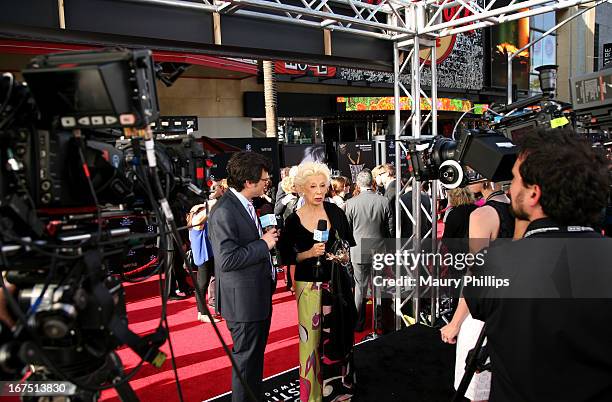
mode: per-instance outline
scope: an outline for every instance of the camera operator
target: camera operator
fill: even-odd
[[[476,285],[464,287],[464,294],[472,317],[485,321],[488,351],[491,359],[492,383],[489,401],[612,401],[612,326],[612,303],[610,283],[609,262],[612,255],[612,244],[591,228],[599,222],[606,204],[608,179],[604,160],[593,152],[589,145],[578,140],[569,129],[545,130],[540,129],[524,136],[518,158],[513,167],[513,178],[510,190],[512,212],[518,219],[530,221],[523,239],[488,250],[484,267],[474,268],[474,278],[484,275],[509,278],[511,286],[498,289]],[[580,285],[585,285],[589,292],[581,292]]]

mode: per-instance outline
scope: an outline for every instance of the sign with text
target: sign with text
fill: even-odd
[[[589,108],[596,108],[612,104],[612,91],[609,89],[612,88],[612,69],[601,70],[601,71],[585,75],[571,79],[572,100],[575,111]]]
[[[603,62],[602,67],[605,68],[609,65],[612,65],[612,43],[607,43],[603,45]]]
[[[277,74],[281,74],[297,76],[303,76],[326,77],[328,78],[336,76],[336,68],[323,65],[311,65],[304,63],[298,63],[278,61],[275,64],[275,71]]]

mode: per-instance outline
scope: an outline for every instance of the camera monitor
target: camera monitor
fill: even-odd
[[[153,62],[150,50],[105,50],[107,51],[70,52],[40,56],[35,58],[23,74],[34,97],[44,122],[56,124],[66,129],[85,128],[114,128],[131,127],[144,128],[158,119],[159,113]]]

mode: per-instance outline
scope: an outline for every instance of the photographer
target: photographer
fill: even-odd
[[[470,312],[474,318],[484,321],[492,370],[491,401],[612,401],[612,326],[612,307],[609,266],[612,255],[612,243],[591,228],[600,222],[606,203],[608,180],[604,159],[594,153],[589,145],[577,139],[569,129],[555,130],[539,130],[524,136],[518,158],[513,168],[513,178],[510,190],[512,211],[516,218],[530,222],[522,240],[488,250],[485,266],[474,269],[474,279],[486,275],[510,279],[510,286],[498,288],[473,285],[465,287],[464,293]]]

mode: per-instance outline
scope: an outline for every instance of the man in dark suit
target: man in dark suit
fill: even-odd
[[[394,236],[394,226],[388,200],[374,191],[374,181],[370,170],[364,169],[356,176],[356,184],[361,189],[360,193],[346,202],[345,212],[356,242],[356,246],[351,248],[351,259],[354,267],[355,285],[355,303],[358,314],[358,319],[356,325],[356,331],[362,331],[365,324],[365,306],[366,300],[365,296],[372,279],[372,264],[370,250],[381,253],[384,249],[384,239]],[[362,251],[362,245],[368,249]]]
[[[270,251],[278,241],[278,232],[274,229],[263,233],[252,203],[252,199],[262,195],[271,170],[271,162],[263,156],[254,152],[240,152],[232,156],[227,165],[229,190],[216,204],[211,212],[209,222],[210,238],[214,256],[217,294],[217,309],[226,321],[232,337],[233,345],[232,353],[237,365],[233,370],[232,381],[232,401],[237,402],[251,400],[245,387],[241,384],[238,373],[240,373],[257,399],[261,399],[262,395],[263,359],[270,326],[272,307],[271,300],[276,284],[276,274],[271,262]]]
[[[601,220],[601,213],[606,204],[608,181],[604,159],[591,150],[590,145],[575,138],[570,130],[557,130],[530,132],[523,137],[521,151],[512,171],[514,175],[510,189],[512,211],[516,218],[530,222],[521,240],[489,249],[482,267],[473,267],[474,280],[493,277],[510,282],[498,288],[475,283],[464,288],[464,296],[473,317],[484,321],[493,374],[489,401],[612,401],[612,286],[612,269],[612,240],[604,238],[592,228]]]

